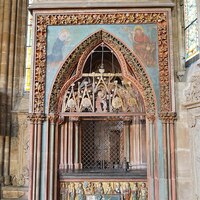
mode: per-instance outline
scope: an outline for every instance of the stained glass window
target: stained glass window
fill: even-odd
[[[199,53],[198,40],[198,30],[197,13],[196,0],[184,0],[184,8],[185,26],[185,53],[186,61],[188,60]]]
[[[32,16],[30,12],[28,11],[27,28],[27,34],[26,51],[26,58],[25,79],[25,91],[30,91],[30,81],[31,77],[30,79],[31,73],[31,62],[32,46]]]

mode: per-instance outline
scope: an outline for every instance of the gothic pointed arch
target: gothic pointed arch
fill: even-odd
[[[99,31],[91,35],[86,39],[76,48],[73,51],[66,59],[60,69],[53,84],[52,91],[50,95],[49,112],[52,113],[57,113],[61,110],[58,108],[61,103],[66,88],[80,77],[82,69],[87,58],[93,49],[103,42],[111,49],[112,49],[118,60],[120,64],[123,75],[134,84],[141,94],[143,98],[146,110],[146,113],[156,113],[156,100],[154,90],[150,79],[142,63],[132,50],[131,50],[117,38],[111,34],[104,30],[99,30]],[[76,74],[71,77],[72,73],[76,68]],[[127,67],[128,65],[132,74],[128,73]],[[71,76],[70,83],[68,81]]]

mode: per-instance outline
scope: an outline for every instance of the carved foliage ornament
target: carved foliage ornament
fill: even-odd
[[[41,123],[46,120],[46,116],[44,114],[38,113],[29,113],[28,117],[27,115],[28,120],[32,122],[33,123]]]
[[[167,16],[167,12],[163,11],[154,13],[150,12],[138,12],[124,13],[125,12],[118,13],[96,13],[92,14],[88,13],[84,14],[68,14],[62,15],[54,14],[47,15],[45,14],[36,16],[36,39],[35,62],[35,74],[34,97],[34,112],[44,112],[44,104],[45,86],[46,64],[46,47],[47,25],[68,25],[91,24],[131,24],[138,23],[142,24],[151,23],[156,23],[158,27],[158,31],[159,61],[160,83],[160,93],[161,105],[160,110],[165,112],[171,110],[170,97],[169,79],[168,62],[168,39],[167,35],[168,29]],[[69,57],[72,59],[67,59],[67,64],[73,66],[76,62],[80,56],[80,50],[87,44],[83,44],[80,48],[76,49],[76,54],[74,51]],[[62,68],[59,74],[66,73],[69,69],[67,70]],[[97,39],[93,40],[91,38],[91,42],[97,42]],[[52,93],[54,94],[56,99],[57,94]]]
[[[159,118],[165,123],[172,123],[176,120],[177,116],[177,113],[173,112],[163,112],[159,114]]]

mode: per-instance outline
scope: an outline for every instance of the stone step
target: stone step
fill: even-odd
[[[28,200],[28,187],[24,187],[8,186],[3,186],[1,189],[1,197],[0,199],[3,200],[18,200],[16,199],[23,200]]]

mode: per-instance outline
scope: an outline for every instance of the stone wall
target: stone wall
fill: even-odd
[[[192,186],[190,191],[192,191],[191,198],[196,200],[200,198],[200,193],[199,189],[200,185],[200,174],[199,170],[200,166],[200,152],[199,148],[200,144],[200,94],[200,68],[199,61],[200,63],[199,59],[198,61],[192,64],[187,72],[186,86],[184,90],[183,90],[185,98],[185,100],[182,105],[186,111],[187,115],[184,119],[187,119],[188,130],[187,137],[189,138],[187,141],[187,145],[189,146],[188,157],[189,157],[187,160],[186,165],[190,170]]]
[[[15,194],[18,195],[18,193],[14,191],[9,191],[8,186],[12,184],[12,177],[22,174],[24,166],[28,166],[26,155],[19,149],[23,149],[22,141],[24,142],[28,136],[27,128],[23,125],[26,123],[26,118],[28,110],[28,103],[20,103],[22,99],[26,99],[24,95],[24,82],[25,60],[26,30],[27,0],[1,0],[0,3],[0,183],[4,186],[2,190],[6,190],[9,195]],[[22,123],[18,123],[19,121],[23,121]],[[25,100],[24,102],[29,102]]]

